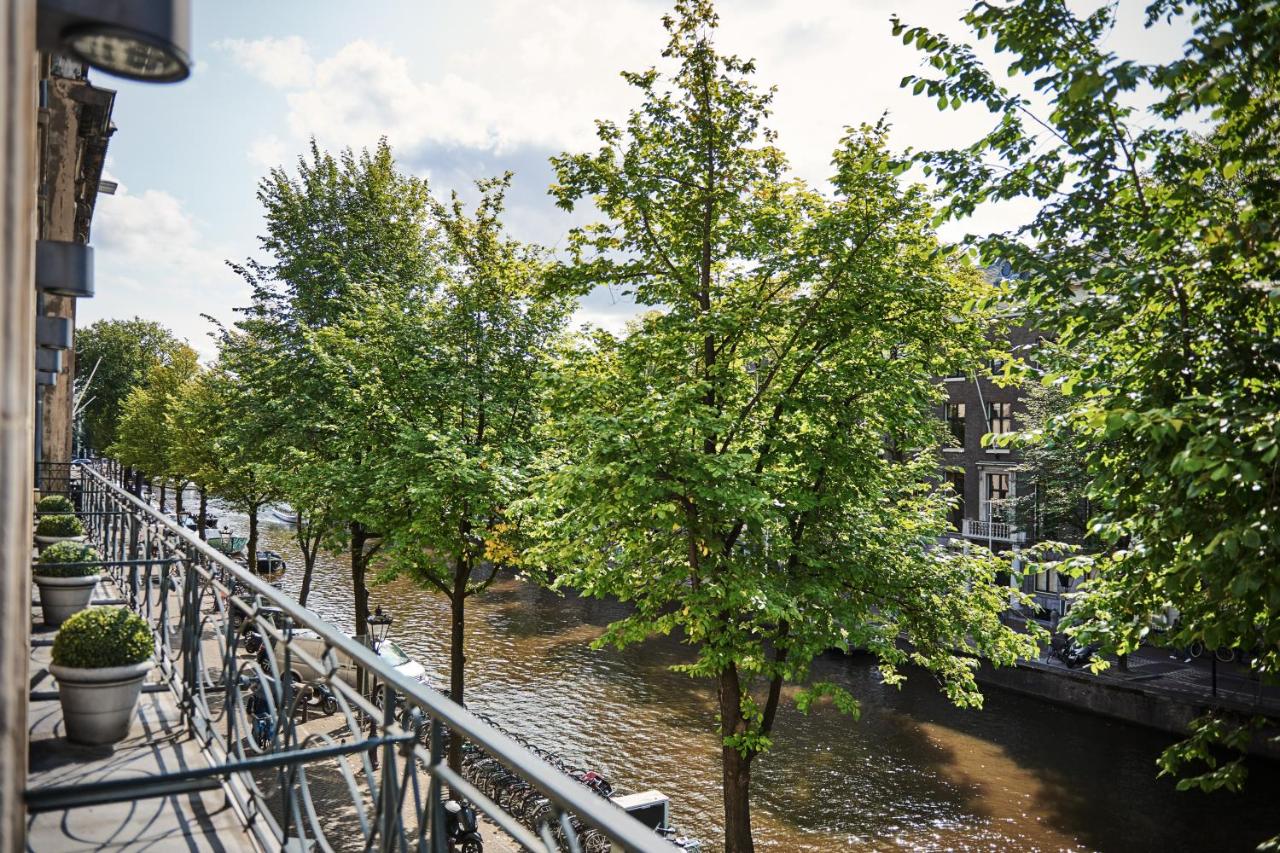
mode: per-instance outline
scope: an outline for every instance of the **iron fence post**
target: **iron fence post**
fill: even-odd
[[[430,722],[430,779],[427,796],[428,804],[431,853],[447,853],[447,838],[445,825],[445,815],[442,797],[442,786],[438,772],[443,757],[443,738],[442,725],[439,719],[433,716]]]

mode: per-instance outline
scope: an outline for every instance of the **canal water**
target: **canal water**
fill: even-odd
[[[1169,736],[990,688],[982,712],[957,710],[948,704],[925,673],[913,673],[900,690],[883,686],[869,657],[831,655],[816,663],[814,675],[846,685],[863,704],[858,722],[825,707],[804,716],[789,707],[779,713],[774,751],[757,759],[753,781],[753,824],[759,849],[779,851],[878,850],[960,850],[1245,851],[1280,831],[1280,767],[1257,761],[1245,793],[1238,795],[1177,792],[1171,780],[1156,780],[1155,756],[1172,740]],[[589,643],[625,611],[614,603],[563,597],[505,576],[467,604],[467,698],[469,706],[580,766],[597,769],[625,790],[657,789],[671,798],[673,822],[714,851],[722,838],[719,751],[712,733],[716,711],[711,684],[669,671],[670,665],[690,660],[689,649],[667,638],[622,651],[589,649]],[[372,590],[371,600],[393,613],[392,637],[447,685],[449,611],[444,597],[398,580]],[[320,556],[309,605],[338,626],[351,630],[352,604],[347,556]],[[261,546],[281,553],[290,565],[279,586],[295,596],[301,581],[301,559],[287,527],[266,523]],[[242,517],[227,516],[234,526],[245,527]]]

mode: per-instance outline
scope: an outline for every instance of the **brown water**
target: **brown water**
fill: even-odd
[[[883,687],[869,658],[831,655],[817,662],[814,675],[841,682],[863,701],[863,717],[856,722],[823,707],[806,718],[789,708],[779,713],[774,750],[756,761],[753,790],[753,824],[759,848],[778,851],[873,850],[984,850],[1245,851],[1280,830],[1280,767],[1258,762],[1244,795],[1178,793],[1170,781],[1155,779],[1155,755],[1172,740],[1164,735],[990,688],[982,712],[956,710],[946,703],[925,673],[914,673],[901,690]],[[716,709],[710,684],[670,672],[669,665],[690,659],[689,649],[667,638],[622,651],[589,649],[605,624],[625,611],[615,603],[561,597],[508,577],[469,603],[467,630],[467,703],[514,731],[582,766],[596,768],[625,790],[657,789],[671,797],[673,822],[714,850],[721,837],[718,748],[712,733]],[[388,608],[395,618],[391,636],[447,683],[449,610],[443,597],[399,581],[373,590],[372,602]],[[309,606],[348,631],[353,608],[346,556],[321,556]],[[295,595],[301,580],[301,559],[285,526],[263,524],[263,546],[282,553],[291,566],[279,586]]]

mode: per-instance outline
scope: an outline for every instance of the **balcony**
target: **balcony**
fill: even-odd
[[[109,461],[41,471],[40,486],[70,494],[100,556],[95,605],[126,605],[148,621],[154,633],[154,665],[125,740],[108,747],[78,747],[64,738],[56,683],[48,670],[48,652],[56,629],[33,628],[29,709],[32,762],[25,795],[30,849],[166,848],[244,850],[341,850],[442,852],[448,850],[446,800],[463,799],[479,812],[486,850],[670,852],[672,846],[632,816],[429,686],[408,679],[376,654],[120,488],[122,472]],[[463,772],[450,770],[444,758],[449,737],[463,737]],[[320,678],[308,684],[291,677],[303,665]],[[252,653],[244,648],[249,638],[261,641]],[[359,676],[350,683],[351,663]]]
[[[1007,542],[1013,544],[1022,544],[1025,540],[1025,532],[1018,530],[1012,523],[964,518],[962,528],[962,536],[981,541],[992,541]]]

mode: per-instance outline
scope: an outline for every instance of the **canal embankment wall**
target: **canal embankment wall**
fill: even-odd
[[[1246,719],[1265,713],[1258,705],[1223,696],[1214,697],[1170,688],[1140,680],[1112,678],[1037,661],[1023,661],[1011,667],[995,667],[984,660],[977,671],[977,679],[983,686],[992,686],[1074,708],[1179,735],[1187,734],[1192,721],[1208,711],[1217,710]],[[1261,732],[1253,739],[1249,752],[1280,760],[1279,729],[1272,727]]]

